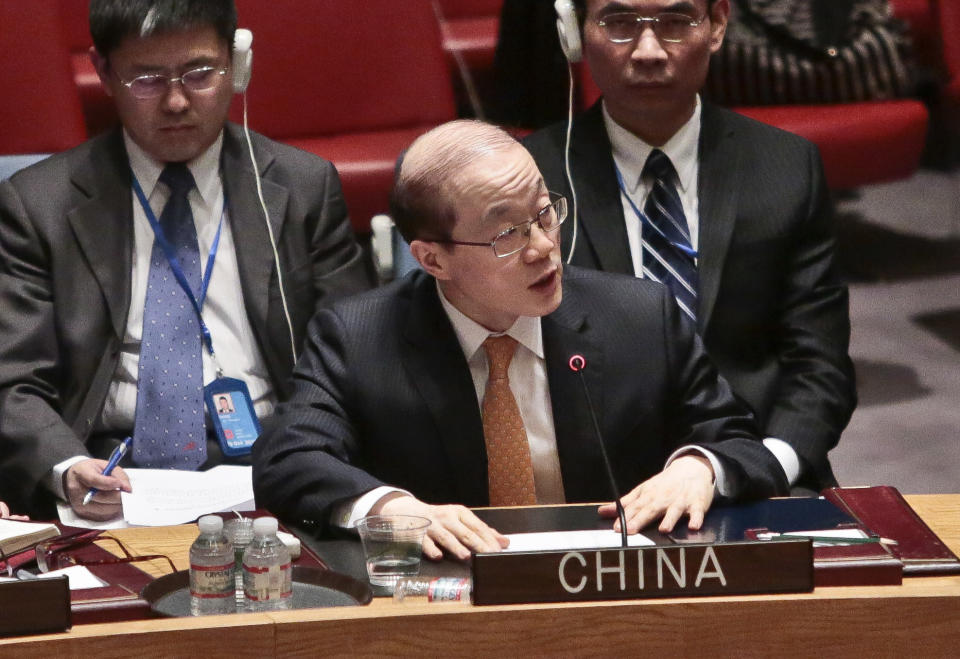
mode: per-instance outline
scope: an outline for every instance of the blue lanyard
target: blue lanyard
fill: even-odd
[[[686,245],[669,240],[664,236],[662,231],[653,224],[642,211],[638,208],[625,188],[623,178],[618,166],[614,163],[615,170],[619,186],[621,191],[639,220],[642,226],[646,226],[650,230],[657,232],[675,248],[690,257],[696,259],[698,255],[697,251]]]
[[[212,340],[212,335],[202,317],[202,309],[207,293],[220,240],[224,216],[227,203],[225,199],[216,234],[209,253],[204,274],[202,279],[199,300],[195,295],[176,256],[175,249],[166,238],[162,228],[153,211],[135,174],[131,171],[133,187],[136,194],[158,242],[168,261],[175,277],[190,301],[197,315],[200,329],[204,342],[212,358],[216,361]]]

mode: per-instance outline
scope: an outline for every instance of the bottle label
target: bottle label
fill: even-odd
[[[427,596],[428,602],[462,601],[465,593],[469,593],[469,579],[445,578],[438,578],[431,581],[428,588]]]
[[[277,566],[262,567],[243,565],[244,577],[244,587],[245,597],[252,601],[264,601],[292,597],[292,573],[290,562]]]
[[[211,566],[190,564],[190,592],[192,597],[201,598],[223,598],[235,596],[235,564],[233,562],[222,565]]]

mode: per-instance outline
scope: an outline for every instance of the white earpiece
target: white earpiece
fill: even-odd
[[[563,52],[568,61],[572,63],[582,61],[582,46],[578,22],[574,6],[571,0],[556,0],[554,6],[557,16],[557,27],[560,44]]]
[[[252,44],[253,36],[250,30],[241,28],[236,30],[234,34],[234,41],[232,58],[233,86],[235,94],[245,92],[250,80],[252,72]]]

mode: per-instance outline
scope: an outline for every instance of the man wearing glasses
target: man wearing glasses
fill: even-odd
[[[254,486],[257,503],[284,517],[346,527],[365,514],[413,514],[432,519],[423,551],[429,558],[499,550],[507,541],[463,506],[546,504],[613,500],[584,392],[569,363],[576,354],[585,361],[584,375],[623,499],[630,534],[656,519],[666,531],[684,517],[697,529],[714,497],[751,498],[786,492],[787,484],[772,455],[759,443],[751,415],[741,408],[706,357],[689,320],[682,316],[663,286],[629,277],[562,266],[558,232],[567,219],[567,199],[550,193],[528,152],[501,129],[478,122],[456,121],[436,128],[417,139],[402,159],[393,194],[393,217],[422,269],[382,289],[358,296],[320,312],[311,324],[305,352],[294,374],[294,393],[268,424],[254,448]],[[598,509],[604,517],[616,515],[612,502]]]
[[[739,397],[752,406],[770,448],[798,494],[837,484],[826,454],[836,445],[856,403],[853,369],[848,354],[849,324],[847,292],[837,273],[831,210],[819,155],[810,142],[702,101],[698,93],[705,80],[711,54],[721,47],[730,10],[729,0],[559,0],[558,8],[576,9],[577,23],[570,33],[582,37],[583,57],[604,97],[572,123],[568,172],[565,164],[566,122],[532,134],[525,142],[551,189],[574,199],[576,218],[563,228],[565,262],[653,279],[668,285],[686,315],[694,321],[708,351]]]
[[[120,513],[119,489],[130,489],[122,467],[104,477],[105,459],[126,435],[134,437],[127,463],[142,467],[196,469],[215,465],[224,460],[204,410],[204,387],[220,377],[242,381],[258,417],[267,416],[282,397],[308,321],[316,308],[336,297],[369,287],[367,274],[348,222],[337,175],[331,163],[253,134],[252,147],[261,181],[255,177],[242,129],[226,121],[234,90],[232,52],[237,19],[232,0],[91,0],[90,21],[95,50],[90,54],[106,91],[114,99],[122,127],[19,173],[0,187],[0,293],[5,316],[0,328],[0,474],[15,509],[50,517],[53,497],[68,501],[80,516],[104,520]],[[258,191],[260,186],[278,248],[281,287]],[[90,487],[100,490],[87,505],[80,503]]]

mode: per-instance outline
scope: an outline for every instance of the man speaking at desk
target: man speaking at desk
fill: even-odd
[[[565,199],[549,193],[529,153],[496,126],[458,120],[430,131],[411,145],[398,172],[393,198],[396,223],[424,271],[321,311],[311,323],[303,356],[294,372],[294,396],[281,406],[254,448],[254,487],[258,504],[282,516],[348,527],[364,513],[413,514],[432,519],[423,551],[429,558],[500,549],[507,540],[464,507],[609,501],[611,491],[579,378],[567,365],[574,354],[586,359],[584,373],[626,512],[630,533],[661,517],[660,529],[670,529],[685,514],[696,529],[714,497],[753,498],[787,493],[787,483],[774,457],[758,440],[753,419],[737,402],[704,353],[693,328],[664,286],[625,276],[562,267],[557,230],[567,216]],[[612,502],[598,509],[603,516],[615,516]]]
[[[104,475],[105,459],[125,436],[133,436],[130,458],[138,467],[194,470],[218,465],[226,459],[205,412],[204,397],[241,389],[252,413],[265,417],[281,397],[313,310],[334,297],[368,287],[362,252],[353,239],[336,173],[331,163],[255,134],[245,141],[242,128],[226,121],[232,97],[245,86],[244,40],[235,38],[237,18],[233,0],[94,0],[89,4],[93,59],[104,88],[114,102],[122,126],[33,166],[0,185],[0,476],[16,508],[38,516],[50,516],[54,496],[67,501],[83,518],[108,519],[121,513],[120,488],[130,488],[121,468],[111,476]],[[91,487],[100,490],[89,502],[82,501]]]

